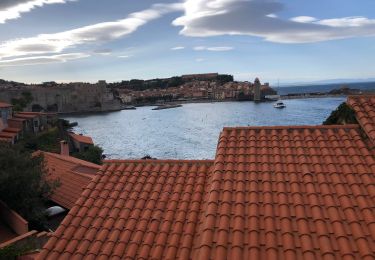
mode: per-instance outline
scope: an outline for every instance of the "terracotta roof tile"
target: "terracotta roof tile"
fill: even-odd
[[[38,114],[30,114],[18,113],[13,116],[16,118],[27,119],[31,119],[35,118],[39,116]]]
[[[364,96],[352,96],[348,97],[347,103],[353,108],[356,114],[356,116],[357,120],[373,143],[375,144],[375,95],[366,95]]]
[[[5,108],[12,107],[12,105],[4,102],[0,102],[0,108]]]
[[[198,259],[217,259],[219,254],[224,258],[246,259],[250,257],[249,252],[255,253],[255,259],[284,258],[287,251],[290,258],[302,258],[320,259],[330,256],[338,259],[349,255],[356,259],[375,257],[375,216],[368,213],[374,210],[375,166],[374,154],[361,138],[360,128],[354,125],[348,126],[249,127],[243,128],[225,128],[221,134],[210,187],[203,225],[202,239],[199,244]],[[337,157],[338,150],[341,157],[339,161]],[[350,167],[349,171],[344,170],[345,166]]]
[[[23,130],[19,128],[6,127],[8,128],[3,129],[4,132],[17,133],[21,132]]]
[[[15,138],[17,135],[17,133],[11,132],[1,131],[0,133],[0,137],[3,138]]]
[[[45,162],[48,173],[48,178],[51,180],[59,180],[59,185],[56,189],[51,197],[51,200],[64,207],[70,210],[74,204],[80,196],[82,192],[87,185],[95,175],[101,166],[94,164],[68,156],[65,156],[53,153],[43,152]]]
[[[93,144],[93,141],[91,137],[82,135],[78,135],[73,133],[69,133],[69,136],[73,139],[81,143],[92,144]]]
[[[207,188],[206,182],[210,175],[213,161],[143,161],[107,161],[101,170],[101,174],[95,177],[70,212],[54,235],[55,239],[49,241],[41,255],[40,259],[53,259],[54,255],[58,256],[64,253],[70,258],[88,256],[106,259],[117,256],[122,259],[142,258],[147,259],[152,257],[173,259],[182,254],[193,251],[196,230],[199,225],[198,220],[202,213],[203,197]],[[81,212],[82,208],[87,210]]]

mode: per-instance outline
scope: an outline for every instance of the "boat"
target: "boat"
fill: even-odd
[[[181,107],[183,106],[180,104],[162,104],[164,105],[160,105],[155,108],[151,109],[154,110],[161,110],[174,108]]]
[[[125,106],[121,109],[126,110],[134,110],[137,108],[134,106]]]
[[[276,108],[280,108],[278,109],[284,108],[287,106],[280,100],[278,101],[273,105],[275,109]]]

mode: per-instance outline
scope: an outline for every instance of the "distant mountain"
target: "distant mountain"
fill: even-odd
[[[362,83],[375,82],[375,78],[367,78],[365,79],[331,79],[315,81],[307,82],[292,82],[280,83],[280,87],[284,87],[301,86],[311,86],[315,85],[332,84],[339,84],[358,83]]]
[[[303,93],[309,93],[328,92],[336,89],[340,89],[342,87],[347,87],[353,89],[359,89],[365,91],[375,91],[375,78],[373,82],[369,82],[365,81],[361,82],[329,83],[321,83],[319,84],[316,82],[309,84],[307,84],[289,85],[277,88],[273,88],[281,95]]]

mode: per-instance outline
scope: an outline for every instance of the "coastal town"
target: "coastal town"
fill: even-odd
[[[133,80],[128,82],[112,83],[108,83],[101,81],[95,84],[85,83],[76,83],[60,84],[53,82],[46,82],[42,84],[28,85],[14,82],[0,81],[0,94],[2,101],[17,105],[23,101],[25,95],[30,96],[29,101],[23,108],[35,112],[40,112],[73,113],[114,111],[128,108],[130,106],[151,105],[172,102],[182,103],[186,102],[209,101],[264,101],[266,96],[272,96],[278,93],[270,87],[268,83],[261,84],[260,80],[256,78],[253,83],[249,82],[240,82],[234,81],[232,76],[215,73],[209,73],[207,74],[201,74],[185,75],[178,77],[145,81]]]

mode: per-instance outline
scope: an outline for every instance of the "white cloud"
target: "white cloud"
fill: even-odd
[[[182,50],[186,48],[182,46],[177,46],[170,49],[173,50]]]
[[[202,62],[206,60],[203,58],[196,58],[195,61],[198,62]]]
[[[67,31],[51,34],[41,34],[34,37],[11,40],[0,44],[0,58],[28,55],[37,55],[49,53],[59,53],[68,48],[71,48],[81,44],[100,43],[116,39],[132,33],[138,29],[141,26],[152,20],[160,17],[164,14],[178,10],[181,10],[181,4],[155,4],[150,8],[142,11],[129,14],[125,19],[123,19],[111,22],[105,22],[87,26]]]
[[[70,60],[73,60],[85,58],[90,56],[89,54],[81,53],[70,53],[66,54],[63,54],[47,56],[39,56],[27,57],[11,59],[4,60],[0,60],[0,67],[18,66],[35,65],[46,64],[60,62],[66,62]]]
[[[229,51],[234,49],[233,47],[225,46],[210,47],[204,46],[197,46],[193,48],[194,50],[199,51],[217,51],[215,52]]]
[[[132,57],[132,55],[121,55],[117,57],[120,58],[126,59]]]
[[[173,21],[173,25],[182,27],[180,34],[187,36],[200,37],[227,35],[246,35],[260,37],[272,42],[287,43],[303,43],[324,41],[357,37],[362,37],[375,36],[375,21],[364,17],[349,17],[334,19],[319,20],[315,18],[305,16],[295,17],[289,20],[277,17],[277,13],[284,9],[284,4],[275,0],[184,0],[184,15],[179,17]]]
[[[275,14],[269,14],[265,16],[267,16],[268,17],[273,18],[277,18],[279,17]]]
[[[363,17],[343,17],[345,18],[329,19],[320,20],[316,22],[317,24],[329,26],[334,27],[358,27],[371,26],[375,26],[375,19],[370,19]]]
[[[310,23],[316,21],[317,19],[313,17],[307,16],[300,16],[292,18],[290,20],[295,22],[306,23]]]
[[[54,4],[61,4],[65,3],[69,1],[75,1],[73,0],[1,0],[0,3],[0,23],[5,23],[7,20],[16,19],[20,17],[22,12],[23,13],[29,12],[33,9],[37,7],[42,7],[43,5]]]

